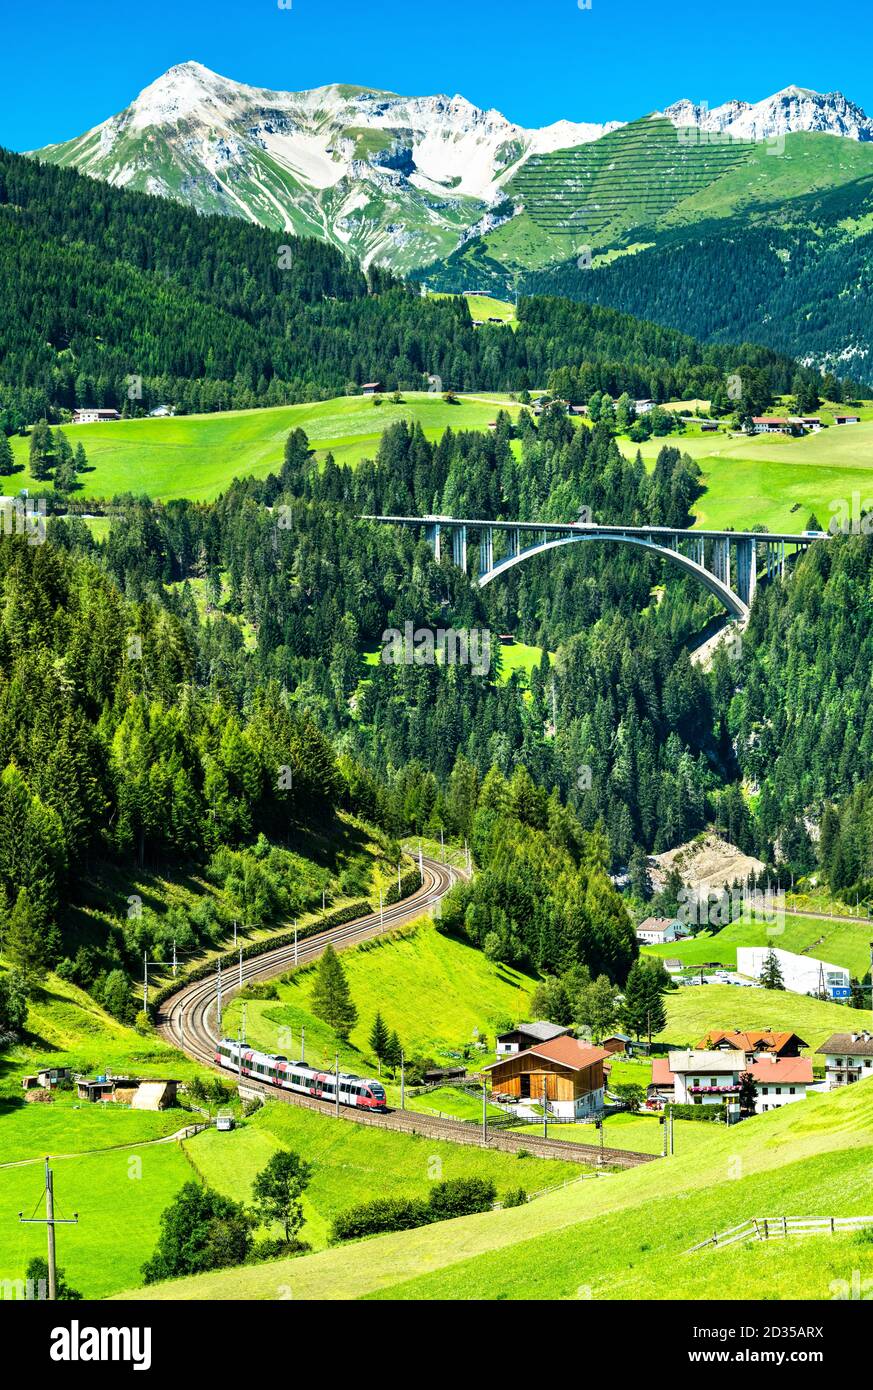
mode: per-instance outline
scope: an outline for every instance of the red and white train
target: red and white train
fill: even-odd
[[[214,1058],[217,1065],[227,1068],[239,1074],[280,1088],[335,1103],[337,1079],[336,1073],[318,1071],[301,1061],[290,1061],[283,1056],[264,1054],[250,1048],[236,1040],[222,1039],[217,1045]],[[386,1110],[385,1090],[380,1081],[339,1072],[339,1104],[381,1112]]]

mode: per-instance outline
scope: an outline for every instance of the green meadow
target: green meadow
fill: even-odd
[[[278,1149],[297,1151],[313,1165],[313,1178],[302,1199],[306,1222],[300,1237],[319,1250],[327,1245],[331,1219],[341,1211],[378,1197],[424,1197],[432,1182],[471,1175],[494,1180],[499,1198],[505,1191],[522,1186],[530,1193],[577,1179],[583,1171],[577,1163],[536,1158],[433,1139],[342,1121],[291,1105],[272,1103],[261,1108],[244,1126],[228,1134],[209,1130],[183,1143],[190,1160],[209,1185],[238,1200],[248,1200],[251,1181]]]
[[[652,1036],[654,1041],[677,1047],[693,1047],[712,1028],[745,1030],[770,1027],[775,1031],[794,1031],[801,1035],[812,1053],[834,1031],[850,1031],[861,1015],[842,1005],[784,991],[746,989],[721,983],[695,987],[682,986],[666,995],[667,1023],[663,1031]]]
[[[792,952],[806,954],[811,958],[844,967],[860,980],[869,967],[871,928],[872,924],[832,921],[785,914],[784,929],[777,932],[770,930],[765,922],[734,922],[713,933],[706,932],[682,941],[643,948],[643,953],[681,960],[684,966],[691,967],[712,963],[736,968],[738,946],[770,946]]]
[[[295,1300],[380,1297],[395,1299],[563,1299],[786,1298],[827,1299],[849,1295],[855,1270],[862,1281],[873,1275],[873,1242],[855,1234],[780,1241],[776,1253],[757,1244],[690,1254],[690,1246],[749,1217],[863,1215],[873,1217],[871,1104],[873,1083],[866,1081],[728,1127],[703,1125],[695,1146],[671,1158],[560,1188],[520,1207],[458,1219],[451,1223],[369,1239],[365,1244],[330,1249],[263,1267],[234,1269],[147,1289],[145,1296],[166,1299],[275,1299],[278,1284],[290,1289]]]
[[[287,974],[277,985],[279,1000],[247,1000],[247,1037],[251,1044],[268,1052],[299,1055],[302,1028],[306,1030],[305,1044],[307,1061],[332,1067],[338,1051],[341,1066],[360,1072],[376,1068],[367,1041],[378,1009],[390,1030],[396,1030],[408,1057],[418,1053],[446,1063],[459,1060],[463,1047],[470,1047],[473,1063],[491,1059],[496,1025],[526,1016],[534,980],[511,967],[490,961],[474,947],[439,932],[431,921],[423,920],[411,928],[405,928],[342,952],[342,962],[359,1018],[346,1046],[311,1010],[310,998],[316,968],[302,967]],[[225,1011],[225,1029],[234,1036],[239,1022],[240,1004],[234,1000]],[[474,1048],[480,1038],[487,1038],[488,1050]]]
[[[281,469],[285,441],[290,430],[303,428],[320,459],[331,451],[338,463],[353,464],[376,453],[383,430],[399,421],[417,420],[429,440],[439,439],[448,427],[458,430],[485,429],[499,408],[516,409],[507,397],[486,394],[459,398],[455,404],[446,403],[439,394],[409,392],[403,394],[403,404],[395,404],[390,395],[374,398],[351,396],[316,403],[234,412],[70,426],[67,431],[72,445],[82,441],[91,469],[79,476],[83,485],[77,496],[107,498],[127,492],[163,500],[185,496],[197,501],[212,501],[236,476],[264,477]],[[33,486],[27,466],[29,444],[27,438],[12,437],[14,460],[24,468],[9,479],[12,487]]]
[[[57,1228],[57,1260],[71,1285],[88,1298],[102,1298],[118,1290],[140,1284],[140,1267],[153,1252],[159,1233],[159,1217],[184,1182],[197,1177],[177,1142],[134,1148],[118,1148],[53,1161],[55,1213],[66,1218],[78,1214],[78,1224]],[[0,1280],[23,1278],[29,1259],[46,1253],[45,1227],[18,1223],[18,1212],[28,1216],[43,1212],[44,1177],[40,1162],[0,1170]],[[188,1117],[177,1110],[177,1128]],[[105,1118],[119,1121],[126,1117],[118,1115]],[[1,1135],[7,1119],[0,1118]]]
[[[338,463],[353,465],[376,453],[383,430],[400,420],[416,420],[430,440],[440,439],[446,428],[484,430],[501,407],[515,414],[521,408],[504,394],[469,394],[450,405],[437,394],[406,392],[400,405],[387,395],[376,399],[354,396],[288,407],[67,427],[72,442],[83,442],[91,468],[82,475],[80,497],[108,498],[123,493],[147,494],[161,500],[183,496],[199,501],[213,500],[237,476],[263,477],[281,467],[285,440],[290,429],[304,428],[319,460],[331,452]],[[859,493],[861,509],[873,507],[873,411],[865,405],[859,426],[834,427],[804,438],[702,434],[694,424],[684,436],[650,440],[638,446],[621,437],[618,445],[631,457],[638,448],[650,468],[664,444],[675,445],[697,459],[706,489],[696,506],[697,525],[708,527],[765,525],[770,529],[803,529],[812,510],[826,528],[833,513],[830,505]],[[11,440],[19,471],[11,477],[8,487],[31,486],[25,437]],[[512,311],[512,306],[499,301],[472,299],[478,313]],[[821,417],[833,418],[826,407]]]

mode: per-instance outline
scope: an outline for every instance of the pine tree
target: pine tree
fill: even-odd
[[[763,987],[774,990],[786,990],[780,964],[773,948],[771,946],[764,960],[759,978],[759,982]]]
[[[620,1011],[620,1017],[623,1027],[638,1039],[645,1035],[659,1033],[666,1025],[666,1011],[662,995],[662,986],[658,972],[654,971],[647,962],[637,959],[630,971],[624,989],[624,997]]]
[[[14,458],[9,440],[4,432],[0,429],[0,476],[7,476],[12,474],[14,470]]]
[[[386,1060],[390,1038],[388,1029],[379,1011],[377,1011],[369,1036],[369,1045],[379,1064],[380,1074],[383,1060]]]
[[[393,1074],[400,1065],[403,1059],[403,1049],[401,1041],[396,1030],[393,1030],[390,1035],[385,1054],[385,1062],[391,1069]]]
[[[341,1040],[346,1042],[357,1021],[358,1011],[351,998],[348,983],[341,963],[332,945],[328,944],[319,961],[311,996],[312,1011],[330,1025]]]

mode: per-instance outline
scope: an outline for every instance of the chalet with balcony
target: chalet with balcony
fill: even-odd
[[[697,1045],[697,1050],[742,1051],[749,1062],[763,1057],[798,1058],[801,1050],[810,1046],[794,1032],[776,1032],[768,1028],[763,1030],[727,1031],[713,1028]]]
[[[826,1088],[833,1090],[873,1075],[873,1034],[866,1030],[851,1032],[834,1033],[817,1050],[817,1055],[825,1055]]]

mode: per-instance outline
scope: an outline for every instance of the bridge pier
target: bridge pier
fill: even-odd
[[[494,563],[493,556],[493,531],[490,527],[481,531],[480,542],[480,563],[479,567],[480,575],[490,573],[493,568]]]
[[[452,551],[454,564],[466,574],[467,570],[467,530],[466,525],[454,527],[452,531]]]
[[[425,537],[433,552],[435,560],[439,565],[441,558],[441,528],[439,523],[435,522],[425,524]]]

